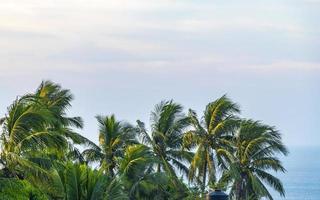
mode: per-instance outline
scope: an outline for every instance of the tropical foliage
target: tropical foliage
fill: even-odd
[[[117,120],[115,115],[97,116],[99,145],[80,135],[79,131],[83,126],[82,118],[68,116],[67,111],[71,106],[73,97],[70,91],[51,81],[43,81],[35,92],[18,96],[8,108],[6,114],[0,118],[1,133],[0,138],[0,199],[27,199],[89,200],[156,199],[201,199],[211,189],[223,189],[228,192],[231,198],[238,200],[272,198],[269,188],[273,189],[284,196],[285,192],[282,183],[273,172],[286,172],[277,155],[287,155],[288,151],[281,140],[281,135],[275,128],[258,121],[243,119],[239,115],[240,107],[226,96],[223,96],[205,106],[203,117],[199,118],[194,110],[189,109],[188,115],[184,113],[184,108],[173,100],[163,101],[156,105],[150,116],[150,128],[146,128],[145,124],[138,119],[136,125]]]

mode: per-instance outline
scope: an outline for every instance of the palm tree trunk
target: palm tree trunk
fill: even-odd
[[[238,181],[236,184],[236,200],[241,200],[241,192],[242,194],[241,189],[241,181]]]
[[[205,159],[204,168],[203,176],[202,187],[202,192],[206,191],[205,190],[206,182],[207,166],[207,159]]]
[[[243,200],[247,198],[246,195],[246,189],[244,185],[244,181],[245,177],[242,173],[241,176],[241,177],[240,181],[236,183],[236,200]]]
[[[161,171],[161,169],[160,162],[157,166],[157,172],[160,173]]]

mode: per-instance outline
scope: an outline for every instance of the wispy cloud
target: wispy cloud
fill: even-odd
[[[227,68],[231,70],[238,68],[251,70],[257,68],[277,70],[280,68],[286,70],[318,69],[318,57],[315,52],[319,50],[319,42],[317,34],[320,30],[318,26],[305,23],[309,15],[320,16],[315,12],[306,13],[309,4],[300,6],[302,1],[272,1],[267,5],[255,1],[227,3],[207,0],[200,2],[187,1],[125,0],[113,0],[109,1],[95,0],[90,2],[86,0],[54,1],[21,1],[13,0],[0,5],[0,41],[2,45],[0,65],[0,70],[12,71],[25,68],[43,70],[48,66],[53,66],[57,69],[80,70],[89,66],[108,69],[116,67],[126,70],[149,70],[173,68],[182,69],[201,68],[211,68],[218,69]]]
[[[296,61],[298,62],[292,61],[277,61],[279,62],[269,63],[271,64],[257,65],[247,66],[247,69],[253,70],[257,70],[273,72],[294,71],[304,71],[313,73],[319,73],[320,71],[320,63],[318,62],[306,62]]]

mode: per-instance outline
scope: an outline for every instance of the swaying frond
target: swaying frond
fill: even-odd
[[[132,145],[127,147],[125,151],[124,157],[120,162],[119,172],[124,175],[129,174],[136,174],[138,170],[139,172],[144,171],[146,165],[148,165],[155,161],[148,147],[145,146],[140,144],[141,145]]]
[[[240,109],[238,105],[230,100],[226,95],[224,95],[215,101],[207,105],[204,114],[204,118],[207,130],[211,133],[218,124],[225,119],[231,117],[235,114],[239,113]]]
[[[141,139],[141,142],[148,145],[152,145],[152,140],[148,133],[147,132],[145,126],[145,124],[139,120],[137,120],[137,125],[138,133]]]
[[[264,181],[270,186],[276,190],[276,191],[280,193],[281,196],[285,196],[285,191],[283,185],[279,179],[272,175],[262,170],[256,169],[255,170],[255,171],[260,178],[260,179]]]

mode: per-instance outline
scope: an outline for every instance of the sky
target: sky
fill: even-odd
[[[94,117],[99,114],[104,115],[115,113],[118,119],[134,123],[138,118],[148,124],[150,112],[156,103],[166,99],[173,99],[184,106],[185,110],[192,108],[201,116],[206,104],[226,94],[234,101],[240,104],[242,110],[241,117],[252,118],[277,127],[283,135],[284,141],[289,146],[320,146],[320,86],[320,0],[270,0],[266,1],[208,0],[42,0],[0,0],[0,116],[4,115],[7,108],[17,96],[34,91],[42,80],[52,80],[71,90],[75,97],[68,114],[83,117],[85,126],[81,133],[96,142],[98,137],[98,126]]]

